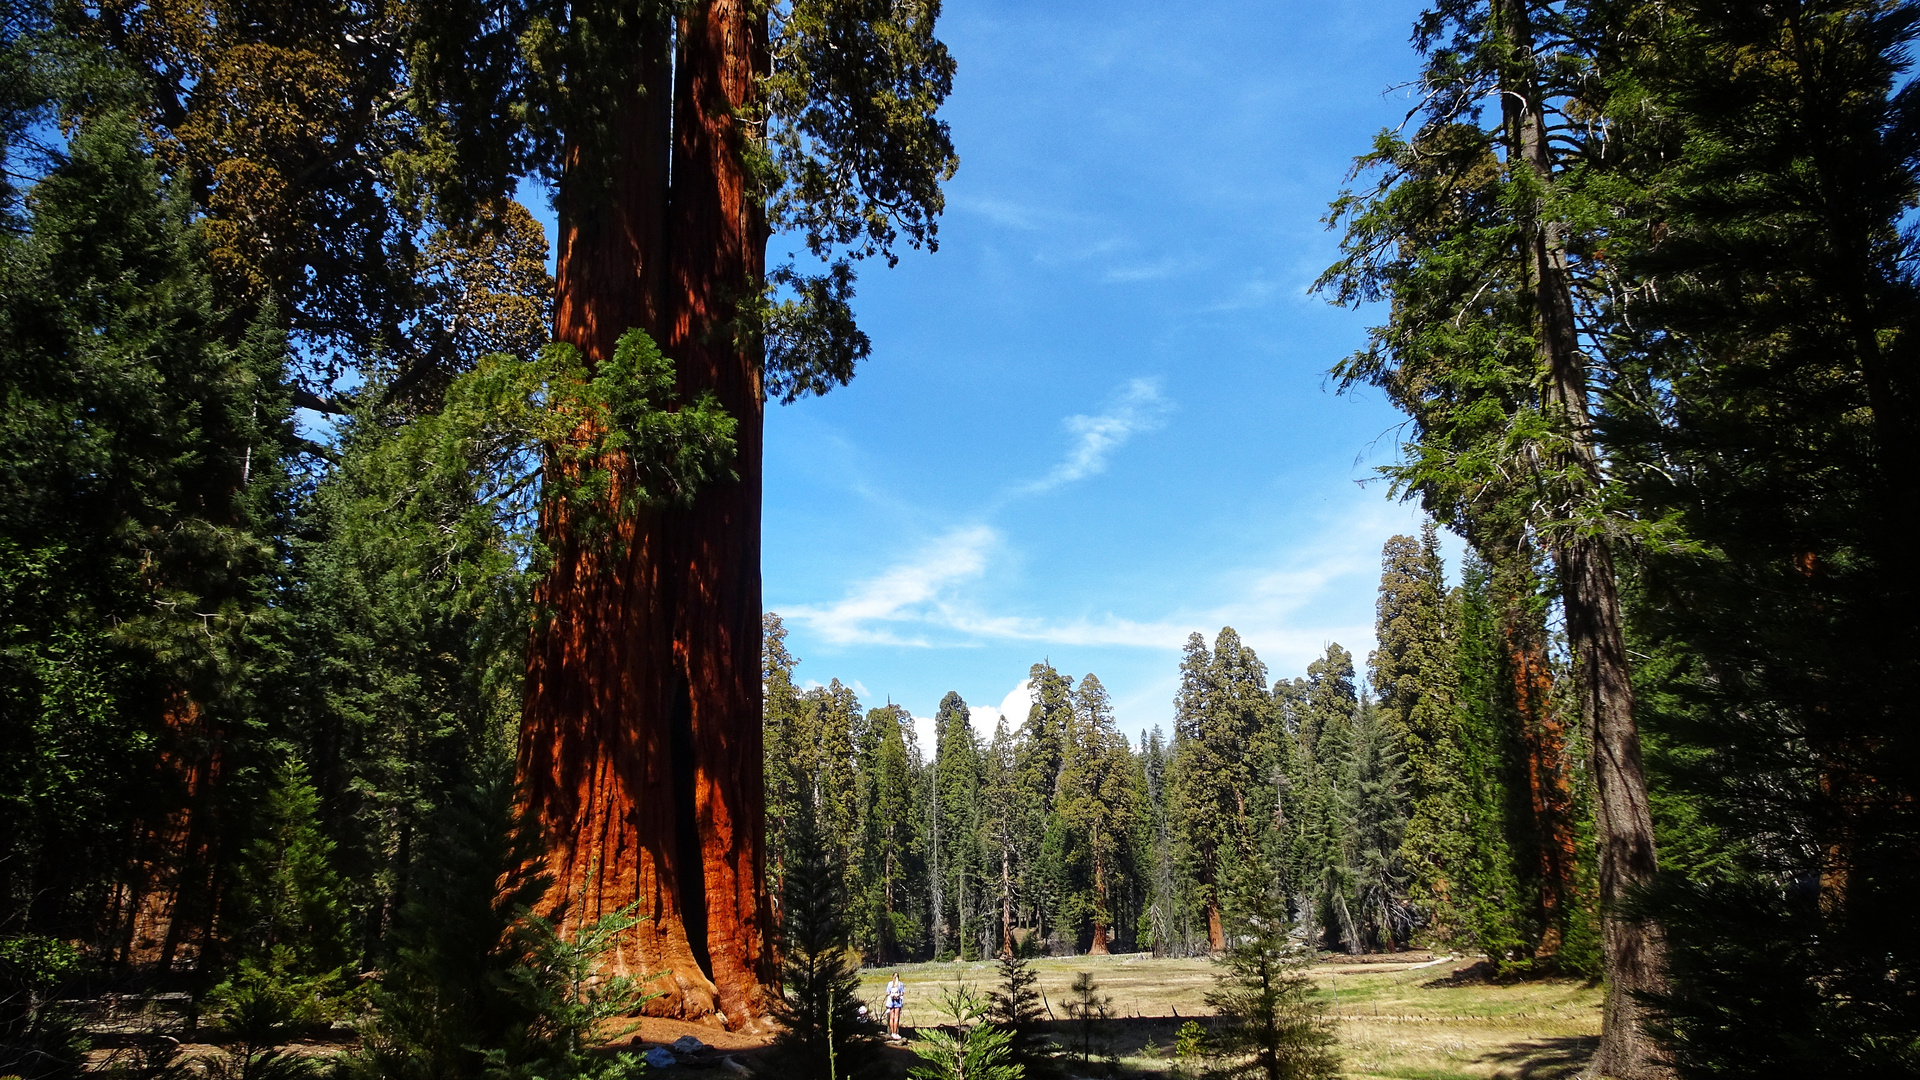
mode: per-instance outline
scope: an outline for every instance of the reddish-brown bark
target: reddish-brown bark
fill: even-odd
[[[669,518],[677,545],[675,571],[680,577],[674,652],[686,671],[695,781],[693,804],[704,862],[707,940],[713,978],[729,1016],[763,1015],[772,956],[766,944],[771,916],[764,888],[764,799],[761,684],[762,610],[760,567],[763,404],[759,357],[737,324],[737,301],[762,281],[767,228],[749,189],[742,153],[748,133],[736,117],[750,112],[766,60],[764,11],[747,0],[716,0],[696,6],[682,21],[673,188],[673,320],[665,346],[679,362],[682,392],[711,391],[737,423],[736,480],[702,490],[692,507]]]
[[[1104,861],[1096,849],[1094,861],[1094,876],[1095,910],[1092,922],[1092,938],[1089,950],[1089,955],[1109,955],[1108,939],[1109,935],[1106,883]]]
[[[133,856],[124,884],[115,892],[115,910],[108,913],[108,924],[115,928],[120,962],[144,969],[165,971],[196,966],[208,946],[213,926],[217,845],[212,797],[221,772],[222,759],[217,735],[196,703],[177,694],[163,708],[158,765],[164,812],[156,818],[134,822]]]
[[[1539,873],[1539,900],[1544,931],[1536,954],[1544,959],[1557,953],[1564,940],[1564,929],[1574,901],[1577,843],[1572,818],[1571,764],[1566,753],[1566,725],[1552,701],[1553,677],[1541,632],[1528,624],[1525,612],[1511,612],[1502,628],[1520,728]]]
[[[762,407],[758,360],[735,334],[735,303],[761,277],[766,231],[748,192],[736,111],[751,103],[765,20],[742,2],[700,3],[680,20],[677,84],[669,93],[666,33],[637,62],[643,87],[615,123],[623,139],[609,188],[598,187],[604,172],[562,187],[556,336],[600,361],[628,327],[647,328],[677,365],[682,399],[710,391],[738,422],[735,479],[710,483],[688,508],[656,508],[618,526],[612,544],[571,535],[577,508],[556,504],[542,524],[559,557],[540,594],[545,619],[533,641],[520,763],[525,798],[549,840],[550,907],[569,902],[568,922],[578,924],[637,901],[648,922],[610,965],[618,973],[664,972],[652,1012],[742,1027],[764,1017],[771,962],[767,941],[772,914],[765,890],[761,709],[760,480]]]

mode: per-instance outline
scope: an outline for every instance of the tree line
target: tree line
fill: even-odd
[[[1298,941],[1360,954],[1426,945],[1484,952],[1502,974],[1597,974],[1600,969],[1591,800],[1564,642],[1549,631],[1545,601],[1534,605],[1536,665],[1514,676],[1487,565],[1472,557],[1449,587],[1432,526],[1419,537],[1394,536],[1383,549],[1375,650],[1364,673],[1336,642],[1299,677],[1269,681],[1266,666],[1232,628],[1185,643],[1171,734],[1156,727],[1132,744],[1116,727],[1106,690],[1095,673],[1074,680],[1044,661],[1030,668],[1028,715],[1000,718],[990,738],[976,732],[964,699],[948,692],[934,716],[935,746],[920,747],[911,714],[895,703],[866,709],[838,679],[800,691],[780,618],[767,616],[765,736],[772,881],[823,844],[842,877],[853,942],[870,964],[929,958],[987,958],[1035,948],[1070,954],[1141,950],[1184,956],[1227,952],[1227,892],[1250,876],[1282,900]]]

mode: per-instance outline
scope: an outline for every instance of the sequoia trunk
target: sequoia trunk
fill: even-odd
[[[1568,922],[1573,916],[1577,843],[1574,831],[1570,763],[1567,758],[1565,728],[1552,699],[1554,679],[1547,651],[1544,615],[1533,608],[1538,586],[1530,548],[1516,547],[1503,556],[1497,578],[1502,596],[1500,627],[1523,760],[1530,822],[1525,834],[1539,878],[1538,901],[1542,932],[1534,955],[1542,959],[1556,955],[1563,943]]]
[[[1104,861],[1097,850],[1094,859],[1094,912],[1092,922],[1092,935],[1089,955],[1109,955],[1108,939],[1109,935],[1107,897]]]
[[[223,773],[222,734],[193,700],[177,693],[168,699],[161,710],[161,742],[156,789],[162,796],[149,804],[151,816],[133,823],[133,845],[125,882],[116,889],[108,916],[120,963],[161,973],[199,968],[209,943],[215,918],[220,840],[214,798]]]
[[[619,145],[606,162],[586,163],[572,151],[559,187],[560,224],[555,338],[578,346],[591,364],[606,359],[628,328],[646,329],[678,364],[682,398],[710,389],[738,421],[737,480],[703,489],[691,510],[652,509],[616,523],[610,536],[581,536],[573,526],[584,509],[556,499],[541,525],[556,559],[537,596],[543,617],[531,644],[519,769],[527,808],[544,829],[552,884],[546,903],[574,927],[636,902],[644,923],[607,965],[614,974],[663,973],[648,1011],[738,1027],[764,1015],[765,933],[760,707],[759,510],[760,418],[757,367],[723,332],[729,313],[708,302],[714,294],[733,295],[758,269],[750,251],[760,239],[703,190],[741,189],[737,144],[722,138],[723,153],[683,156],[680,176],[668,177],[675,121],[670,26],[662,19],[634,60],[636,93],[611,118]],[[714,4],[696,9],[684,27],[679,82],[709,94],[728,61],[707,43],[747,35],[745,11]],[[702,144],[682,131],[681,155]]]
[[[741,327],[737,304],[756,292],[764,276],[765,222],[750,190],[742,156],[749,133],[739,118],[753,112],[758,75],[766,69],[766,15],[749,0],[710,0],[682,16],[674,123],[671,312],[664,351],[678,362],[682,395],[711,391],[737,423],[736,478],[700,490],[691,509],[664,514],[659,533],[671,548],[677,591],[673,620],[673,657],[679,677],[676,722],[685,722],[691,772],[690,827],[683,826],[683,850],[698,855],[704,873],[687,905],[703,908],[702,926],[688,926],[689,937],[703,939],[707,968],[728,1018],[764,1015],[771,962],[767,941],[772,916],[765,891],[762,721],[761,470],[764,409],[758,339]]]

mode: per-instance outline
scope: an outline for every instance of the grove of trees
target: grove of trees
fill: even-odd
[[[1387,481],[1433,522],[1383,549],[1372,654],[1331,644],[1301,672],[1273,673],[1231,627],[1185,642],[1169,728],[1126,737],[1100,678],[1033,665],[1030,711],[980,732],[957,693],[940,701],[927,747],[906,710],[805,681],[759,591],[764,408],[843,385],[871,350],[852,313],[857,268],[934,242],[956,156],[940,111],[954,79],[934,0],[5,0],[0,10],[0,1075],[71,1075],[83,1043],[56,1003],[113,988],[181,990],[223,1028],[244,1076],[299,1073],[273,1040],[357,1014],[363,1038],[351,1068],[376,1077],[620,1075],[632,1063],[591,1053],[596,1025],[637,1007],[742,1028],[785,1015],[795,1061],[838,1062],[850,960],[1137,950],[1231,956],[1322,1071],[1320,1026],[1283,954],[1431,946],[1484,955],[1495,977],[1592,977],[1607,988],[1598,1072],[1617,1077],[1920,1075],[1920,966],[1910,907],[1920,888],[1920,563],[1911,556],[1919,511],[1920,95],[1910,77],[1920,6],[1907,0],[1436,0],[1413,26],[1412,110],[1375,139],[1327,216],[1341,248],[1317,287],[1377,325],[1331,373],[1340,390],[1379,389],[1407,418]],[[554,257],[521,192],[553,195]],[[1248,1023],[1273,1069],[1283,1025]],[[1458,566],[1443,566],[1439,529],[1465,543]],[[768,263],[776,234],[802,254]]]
[[[1030,668],[1028,716],[983,737],[958,693],[946,694],[934,719],[935,746],[919,747],[912,715],[894,703],[866,709],[839,679],[801,691],[779,616],[766,616],[766,751],[772,879],[825,838],[854,913],[850,941],[874,964],[935,957],[988,958],[1030,949],[1095,954],[1121,950],[1197,956],[1227,952],[1234,883],[1255,880],[1258,893],[1283,897],[1296,941],[1359,954],[1425,945],[1483,951],[1502,975],[1600,973],[1591,786],[1581,749],[1565,641],[1545,626],[1546,601],[1535,603],[1537,655],[1509,653],[1484,562],[1470,558],[1456,587],[1447,584],[1434,528],[1419,537],[1395,536],[1383,550],[1376,650],[1364,674],[1336,642],[1298,678],[1268,680],[1266,666],[1229,626],[1210,643],[1196,632],[1185,645],[1172,734],[1153,729],[1133,744],[1116,729],[1106,691],[1094,673],[1075,680],[1042,661]],[[797,820],[821,822],[796,847]]]

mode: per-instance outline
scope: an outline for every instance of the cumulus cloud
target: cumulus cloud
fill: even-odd
[[[1068,455],[1044,477],[1022,489],[1035,494],[1105,471],[1110,455],[1136,435],[1158,429],[1170,405],[1161,394],[1157,380],[1141,378],[1129,381],[1122,389],[1114,405],[1101,415],[1072,415],[1062,422],[1074,440]]]
[[[1004,719],[1010,728],[1017,728],[1026,718],[1033,701],[1029,679],[1022,678],[997,706],[989,705],[969,705],[969,723],[975,733],[985,740],[991,739],[999,722]]]
[[[856,643],[927,644],[923,640],[900,637],[886,626],[927,621],[932,603],[952,584],[978,576],[985,570],[990,553],[1000,540],[995,530],[982,524],[953,529],[904,561],[874,577],[855,584],[841,600],[825,606],[797,606],[789,608],[785,617],[802,621],[827,640],[839,644]]]

